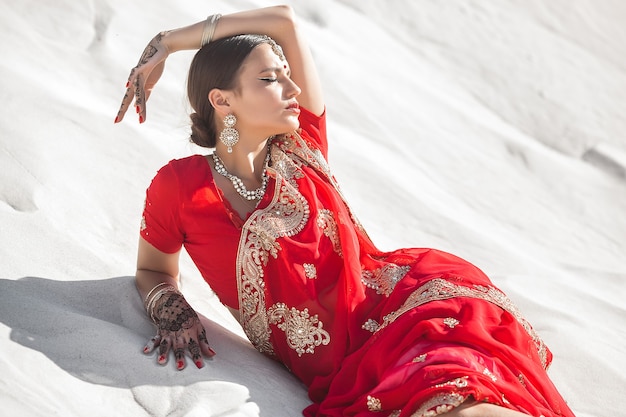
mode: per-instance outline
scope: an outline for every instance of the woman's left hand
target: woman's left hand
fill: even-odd
[[[165,61],[169,54],[169,50],[162,40],[167,32],[161,32],[151,40],[144,50],[137,65],[131,71],[126,86],[126,91],[114,123],[120,123],[134,98],[135,101],[135,109],[139,117],[139,122],[142,123],[146,120],[146,103],[150,95],[153,88],[162,74],[165,66]]]
[[[167,363],[170,352],[174,353],[177,369],[182,370],[186,365],[185,356],[189,355],[196,366],[200,368],[204,366],[203,356],[210,358],[216,355],[209,345],[204,327],[201,323],[197,314],[187,302],[180,292],[172,292],[165,295],[157,302],[153,319],[155,319],[158,328],[156,336],[152,338],[144,348],[144,353],[149,354],[158,348],[157,362],[163,366]]]

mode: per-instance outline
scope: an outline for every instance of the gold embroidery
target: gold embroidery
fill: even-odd
[[[384,266],[374,271],[363,270],[361,280],[365,286],[374,290],[379,294],[382,294],[388,297],[392,292],[395,286],[406,274],[411,268],[411,266],[401,266],[391,263],[389,263]]]
[[[421,407],[410,417],[433,417],[448,412],[462,404],[466,399],[468,397],[455,393],[445,393],[441,394],[438,394],[432,397],[421,405]]]
[[[411,361],[414,363],[418,363],[425,362],[427,357],[427,354],[422,354],[416,357]]]
[[[382,411],[382,405],[380,399],[368,395],[367,400],[367,406],[369,411],[374,412],[378,412]]]
[[[142,231],[143,232],[147,227],[145,216],[145,215],[146,214],[142,214],[140,226],[140,231]],[[147,202],[144,198],[143,211],[143,213],[145,213],[145,211]]]
[[[403,314],[419,306],[432,301],[443,300],[459,297],[467,297],[479,299],[490,302],[513,315],[534,341],[539,354],[540,359],[544,368],[547,368],[547,349],[544,343],[531,326],[523,317],[520,311],[510,299],[504,294],[495,288],[476,285],[472,288],[454,284],[443,279],[437,278],[430,281],[420,287],[411,294],[400,308],[384,317],[383,322],[378,330],[382,329],[393,322]]]
[[[295,187],[297,187],[295,180],[305,177],[301,169],[301,163],[298,161],[291,158],[278,148],[273,146],[271,149],[271,155],[272,167],[275,171],[279,172],[283,178]]]
[[[368,319],[362,326],[362,329],[369,331],[373,333],[377,331],[380,326],[378,322],[372,319]]]
[[[435,387],[442,388],[440,387],[450,386],[454,386],[458,388],[464,388],[468,386],[468,376],[463,376],[465,377],[460,377],[450,381],[435,385]]]
[[[389,413],[389,417],[399,417],[401,413],[401,410],[394,410],[390,415]]]
[[[497,377],[487,368],[486,367],[483,371],[483,374],[490,378],[493,382],[495,382],[497,381]]]
[[[322,209],[318,211],[317,225],[323,232],[331,241],[333,246],[334,251],[340,256],[343,256],[341,247],[337,225],[331,211],[327,209]]]
[[[276,185],[271,203],[265,208],[255,211],[243,225],[237,258],[237,275],[241,326],[252,343],[260,352],[273,355],[274,351],[270,339],[270,329],[267,316],[265,301],[264,278],[265,274],[264,270],[271,256],[276,258],[281,247],[277,239],[299,233],[305,226],[309,218],[309,206],[306,200],[293,185],[283,179],[279,171],[273,170],[276,177]]]
[[[306,277],[310,279],[316,279],[317,277],[317,273],[316,268],[314,264],[304,263],[303,266],[305,273]]]
[[[293,134],[285,135],[279,140],[275,141],[276,145],[285,152],[290,153],[314,169],[324,177],[335,189],[341,198],[350,215],[353,224],[367,237],[367,233],[360,222],[353,213],[344,196],[335,178],[331,173],[329,165],[319,149],[316,148],[312,149],[302,137],[296,131]]]
[[[450,317],[443,319],[443,323],[448,326],[448,327],[453,328],[460,323],[457,319]]]
[[[283,303],[278,303],[268,309],[269,323],[276,324],[279,329],[283,330],[286,334],[289,347],[295,350],[299,357],[306,353],[314,353],[315,347],[322,345],[328,345],[330,342],[330,336],[328,332],[323,329],[323,323],[319,321],[317,315],[310,316],[307,307],[302,311],[298,311],[295,307],[290,309]]]

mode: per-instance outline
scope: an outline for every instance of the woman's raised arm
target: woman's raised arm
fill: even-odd
[[[292,80],[301,88],[302,92],[297,99],[301,105],[319,116],[324,110],[324,105],[319,78],[310,50],[297,24],[294,12],[290,6],[275,6],[235,13],[222,16],[216,23],[213,39],[217,39],[242,34],[262,34],[270,36],[282,47],[290,66]],[[163,72],[165,60],[169,54],[181,50],[200,49],[206,19],[192,25],[177,29],[160,33],[152,39],[142,54],[136,67],[132,69],[127,82],[127,89],[115,121],[120,122],[134,99],[140,123],[146,120],[146,102],[154,86]]]

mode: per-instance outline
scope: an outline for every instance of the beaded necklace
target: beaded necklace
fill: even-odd
[[[267,154],[264,163],[261,186],[254,190],[247,190],[242,180],[238,177],[228,172],[225,167],[222,161],[216,153],[212,153],[212,157],[214,162],[216,172],[230,180],[237,193],[244,199],[250,201],[255,200],[259,200],[264,196],[268,183],[267,169],[270,161],[270,152],[268,147]]]

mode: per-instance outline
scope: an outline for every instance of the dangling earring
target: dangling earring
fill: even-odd
[[[237,121],[236,117],[232,114],[228,114],[230,115],[225,116],[223,120],[225,127],[220,133],[219,138],[222,143],[227,146],[228,153],[232,153],[232,148],[239,140],[239,133],[234,127]]]

